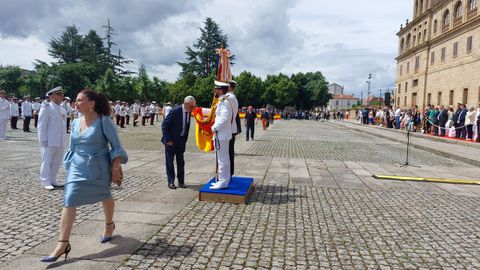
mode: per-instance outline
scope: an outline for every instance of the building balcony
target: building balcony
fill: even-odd
[[[459,17],[461,18],[456,18],[453,23],[453,27],[457,27],[457,26],[461,25],[463,20],[462,21],[463,17]]]
[[[444,33],[448,31],[450,27],[450,25],[445,25],[443,26],[442,27],[442,33]]]
[[[469,10],[467,14],[467,19],[470,19],[477,16],[477,8],[474,9],[470,10]]]

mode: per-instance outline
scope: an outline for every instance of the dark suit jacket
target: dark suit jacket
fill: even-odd
[[[251,112],[251,113],[247,111],[245,116],[246,120],[247,127],[248,125],[249,127],[254,125],[255,120],[257,116],[255,112]]]
[[[444,124],[445,125],[448,120],[448,111],[446,109],[442,109],[444,110],[441,110],[439,116],[438,115],[439,122],[442,126],[442,128]]]
[[[461,123],[465,123],[465,121],[466,115],[468,111],[465,107],[462,111],[461,109],[458,119],[458,122]]]
[[[174,145],[181,142],[183,143],[187,142],[190,125],[187,125],[186,129],[185,136],[180,136],[182,131],[183,113],[182,107],[181,105],[172,109],[164,120],[162,124],[162,134],[163,132],[162,141],[164,144],[169,141],[173,141]],[[191,114],[189,112],[188,116],[189,118]],[[191,117],[190,120],[191,122]]]

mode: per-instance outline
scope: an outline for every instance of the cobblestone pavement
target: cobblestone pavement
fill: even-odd
[[[277,123],[266,135],[240,154],[251,157],[240,174],[247,174],[256,161],[269,166],[258,182],[253,196],[247,205],[238,205],[193,201],[146,243],[118,269],[124,270],[137,269],[480,269],[480,219],[478,199],[479,187],[424,183],[382,182],[371,178],[372,173],[396,173],[406,175],[472,177],[480,175],[478,168],[420,150],[413,150],[414,161],[422,168],[401,168],[393,163],[403,160],[398,157],[404,145],[329,125],[307,122],[290,121]]]
[[[403,193],[386,191],[376,192],[371,191],[299,186],[293,187],[269,185],[260,185],[248,205],[216,204],[194,201],[174,218],[155,236],[151,239],[119,269],[284,269],[436,269],[479,269],[480,257],[478,198],[458,197],[447,195],[430,195],[418,193]]]
[[[160,184],[165,190],[155,187],[153,193],[170,194],[186,202],[187,206],[161,223],[149,224],[155,231],[141,247],[124,261],[116,261],[109,257],[105,258],[112,269],[376,269],[480,269],[480,236],[478,206],[480,187],[458,185],[380,181],[372,178],[371,174],[392,174],[435,177],[478,178],[480,168],[416,149],[412,150],[412,163],[421,167],[399,168],[398,163],[404,162],[403,150],[405,145],[324,123],[293,121],[278,121],[265,134],[260,131],[256,141],[244,142],[244,135],[237,137],[237,151],[236,166],[239,175],[254,176],[258,184],[248,205],[237,205],[200,202],[191,193],[172,193],[164,186],[163,157],[161,150],[159,125],[134,130],[130,129],[120,131],[121,139],[130,155],[130,161],[127,165],[125,187],[114,190],[115,198],[131,203],[140,200],[146,205],[153,201],[152,208],[165,203],[161,199],[143,192],[151,186]],[[22,254],[26,259],[36,261],[51,248],[52,243],[39,250],[39,245],[56,236],[62,200],[62,191],[45,192],[38,183],[38,147],[34,135],[19,132],[0,145],[2,156],[0,175],[4,180],[0,188],[0,263],[10,261],[15,255]],[[211,176],[214,169],[214,154],[200,154],[194,147],[194,139],[190,138],[187,153],[187,183],[200,184]],[[81,262],[87,262],[94,270],[96,264],[105,266],[107,262],[83,256],[80,243],[76,242],[74,260],[60,269],[83,269]],[[99,204],[80,208],[76,223],[89,220],[100,211]],[[108,245],[109,253],[116,254],[116,249]],[[18,265],[22,265],[22,256],[17,256]],[[134,213],[123,211],[123,218]],[[36,250],[26,252],[37,245]],[[142,217],[140,211],[135,217]]]

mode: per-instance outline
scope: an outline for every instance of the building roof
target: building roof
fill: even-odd
[[[352,95],[340,95],[336,94],[338,95],[334,95],[332,99],[345,99],[354,100],[358,100],[358,98],[357,98]]]

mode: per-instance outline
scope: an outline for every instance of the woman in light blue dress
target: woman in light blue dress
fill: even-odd
[[[102,201],[106,224],[103,236],[100,240],[101,244],[111,240],[115,226],[113,219],[115,203],[110,191],[111,183],[122,185],[123,173],[120,164],[125,164],[128,159],[126,152],[121,146],[116,127],[110,117],[111,108],[108,103],[108,99],[103,94],[87,89],[80,91],[76,99],[75,106],[83,116],[73,121],[70,139],[70,147],[65,155],[64,166],[67,171],[64,194],[64,207],[61,218],[59,239],[56,249],[47,257],[42,258],[42,262],[52,262],[57,260],[61,255],[65,254],[65,261],[71,249],[69,240],[76,213],[76,207]]]

